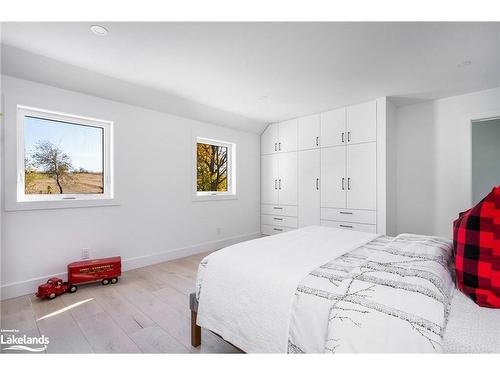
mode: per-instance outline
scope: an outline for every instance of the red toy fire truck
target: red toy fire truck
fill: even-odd
[[[68,282],[65,282],[59,278],[50,278],[46,283],[39,286],[36,296],[40,298],[46,298],[53,299],[59,295],[68,292],[73,293],[77,291],[77,285],[80,284],[101,281],[103,285],[114,284],[118,282],[118,279],[121,275],[121,257],[114,257],[81,261],[70,263],[68,266]]]

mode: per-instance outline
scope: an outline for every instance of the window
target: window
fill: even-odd
[[[113,198],[111,154],[112,122],[98,120],[62,114],[18,106],[18,173],[17,202],[75,200],[109,199]]]
[[[236,192],[235,185],[234,157],[235,151],[235,144],[203,138],[196,138],[195,156],[196,162],[196,176],[195,180],[196,192],[196,197],[204,199],[209,199],[213,198],[218,199],[235,197]]]

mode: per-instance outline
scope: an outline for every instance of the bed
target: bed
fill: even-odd
[[[191,297],[192,323],[192,345],[200,345],[201,327],[208,329],[247,353],[272,353],[413,352],[470,352],[460,333],[446,336],[448,320],[453,320],[452,301],[462,307],[464,302],[456,298],[452,268],[452,242],[443,238],[405,234],[394,237],[315,226],[234,245],[211,254],[200,262],[195,293]],[[464,309],[457,316],[457,327],[463,327]],[[495,348],[497,337],[493,331],[488,349]]]

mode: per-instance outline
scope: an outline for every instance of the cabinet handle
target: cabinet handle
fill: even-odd
[[[281,179],[279,179],[278,186],[279,186],[279,190],[281,190],[282,189],[281,184]]]
[[[316,146],[319,146],[319,136],[317,136],[316,139]]]
[[[349,178],[348,179],[347,189],[350,190],[351,190],[351,184],[350,183],[351,179]]]
[[[316,189],[319,190],[319,178],[316,178]]]
[[[351,137],[350,136],[351,132],[350,131],[346,134],[348,134],[347,139],[348,142],[350,142],[351,138],[350,140]]]
[[[282,207],[273,207],[273,209],[277,209],[281,210],[284,208]]]
[[[343,214],[347,214],[351,215],[354,213],[351,212],[341,211],[338,213]]]
[[[273,230],[281,232],[284,230],[280,228],[273,228]]]
[[[278,218],[274,217],[273,219],[279,221],[283,221],[283,218]]]
[[[275,187],[275,190],[277,190],[278,186],[277,188],[277,184],[278,180],[276,178],[275,181],[275,185],[274,183]]]
[[[341,137],[342,143],[344,143],[344,133],[343,131]]]
[[[342,178],[342,185],[341,183],[342,187],[342,190],[345,190],[344,184],[345,178]]]
[[[340,224],[339,227],[346,228],[353,228],[353,226],[351,225],[346,225]]]
[[[281,142],[279,142],[278,145],[278,150],[281,151]]]
[[[275,143],[274,146],[274,150],[277,151],[277,143]]]

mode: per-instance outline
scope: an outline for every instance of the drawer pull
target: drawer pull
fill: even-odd
[[[353,228],[353,226],[351,225],[346,225],[340,224],[339,226],[343,228]]]
[[[348,214],[352,215],[354,213],[352,212],[341,211],[338,213],[343,214]]]
[[[281,210],[284,208],[282,207],[273,207],[273,209],[277,209]]]
[[[284,230],[280,228],[273,228],[274,231],[277,231],[282,232]]]
[[[283,221],[283,218],[276,218],[276,217],[272,219],[279,221]]]

